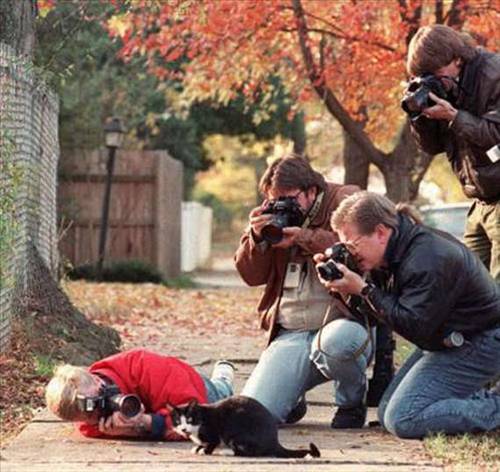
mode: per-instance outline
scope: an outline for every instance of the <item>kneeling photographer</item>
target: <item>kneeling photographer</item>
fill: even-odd
[[[411,129],[420,148],[432,155],[445,152],[453,171],[458,179],[466,196],[474,200],[468,215],[463,242],[481,259],[500,286],[500,55],[474,46],[470,37],[444,25],[433,25],[420,28],[410,42],[407,63],[407,71],[413,78],[410,83],[402,103],[403,108],[410,116]]]
[[[415,212],[409,207],[397,207],[387,198],[374,193],[363,191],[346,198],[332,214],[332,227],[353,256],[361,271],[370,273],[373,281],[369,282],[343,264],[335,264],[335,268],[343,275],[323,284],[331,290],[361,297],[365,306],[364,312],[393,328],[399,334],[417,346],[415,352],[407,359],[385,392],[379,407],[379,419],[387,430],[402,438],[421,438],[428,434],[442,432],[450,434],[491,430],[500,427],[500,393],[494,390],[486,390],[483,386],[500,374],[500,289],[484,266],[471,251],[449,234],[423,226]]]
[[[233,387],[234,367],[224,360],[216,363],[210,379],[199,373],[191,366],[174,357],[166,356],[142,349],[134,349],[105,358],[96,362],[88,368],[65,365],[58,367],[46,390],[46,398],[48,409],[65,421],[80,422],[79,429],[82,434],[89,437],[117,436],[142,438],[152,440],[185,440],[172,430],[171,419],[167,405],[177,406],[195,399],[201,403],[211,403],[233,395]]]
[[[366,367],[372,354],[372,343],[367,342],[367,332],[364,326],[346,317],[325,324],[325,314],[332,301],[330,294],[320,283],[313,259],[313,254],[325,250],[338,242],[338,235],[330,229],[329,220],[331,213],[345,197],[355,192],[358,187],[339,185],[326,182],[322,175],[313,170],[306,158],[291,155],[272,162],[261,179],[260,189],[265,199],[264,204],[250,211],[249,226],[243,235],[235,256],[236,268],[249,286],[266,285],[258,307],[261,327],[269,332],[269,342],[241,393],[255,399],[265,406],[279,422],[293,423],[300,420],[306,413],[305,393],[316,385],[332,380],[335,386],[335,403],[338,407],[331,424],[332,428],[361,428],[365,421]],[[346,306],[338,305],[334,311],[346,310]]]

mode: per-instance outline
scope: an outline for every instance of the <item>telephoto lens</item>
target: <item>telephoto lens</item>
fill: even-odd
[[[111,409],[114,411],[119,411],[125,416],[131,418],[137,415],[141,410],[142,405],[140,399],[135,395],[131,394],[125,395],[119,394],[112,397],[109,401],[111,405]]]

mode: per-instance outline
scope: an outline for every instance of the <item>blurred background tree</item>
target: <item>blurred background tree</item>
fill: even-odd
[[[500,45],[500,0],[388,0],[384,2],[344,0],[262,0],[258,2],[168,0],[95,2],[37,0],[43,17],[36,26],[40,44],[35,59],[61,96],[61,145],[73,147],[98,147],[102,144],[101,124],[108,115],[120,115],[128,125],[128,147],[166,150],[185,165],[185,198],[195,197],[215,207],[222,221],[228,221],[229,214],[242,215],[257,201],[256,184],[269,160],[290,150],[307,153],[314,167],[335,179],[364,186],[377,175],[392,199],[422,201],[418,191],[424,175],[434,188],[434,197],[450,201],[464,199],[446,161],[418,152],[409,134],[406,118],[399,105],[406,78],[404,67],[408,42],[420,25],[438,22],[471,32],[479,43],[497,51]]]
[[[394,200],[414,200],[417,196],[420,183],[433,158],[419,151],[409,133],[408,123],[399,105],[406,77],[404,67],[408,42],[420,26],[432,23],[443,23],[455,28],[468,30],[485,46],[497,51],[500,43],[500,0],[387,0],[383,2],[368,0],[268,0],[237,2],[229,0],[205,1],[172,0],[168,1],[132,2],[126,11],[120,10],[108,21],[109,32],[123,41],[121,56],[127,61],[137,56],[146,57],[149,71],[162,79],[174,79],[183,82],[183,98],[189,102],[211,100],[226,104],[242,93],[248,103],[273,94],[274,85],[268,79],[278,74],[292,101],[294,112],[316,96],[344,130],[344,162],[346,182],[366,187],[370,165],[377,167],[384,177],[387,195]],[[180,69],[173,71],[169,64],[181,60]]]
[[[269,81],[275,86],[273,95],[255,99],[249,106],[240,94],[224,103],[206,101],[188,102],[183,98],[183,83],[178,80],[164,80],[148,73],[145,57],[136,57],[125,63],[117,56],[123,44],[108,35],[104,25],[117,10],[106,2],[80,2],[76,0],[68,0],[63,2],[55,2],[44,17],[37,22],[38,46],[35,51],[35,62],[38,69],[60,96],[60,140],[62,148],[96,148],[102,146],[103,138],[102,124],[108,116],[120,116],[128,129],[127,144],[128,148],[166,149],[172,157],[183,162],[185,171],[185,197],[190,199],[196,172],[207,170],[214,162],[203,146],[204,139],[214,133],[231,135],[250,134],[257,139],[267,140],[279,135],[294,141],[297,152],[304,150],[305,138],[303,114],[297,114],[289,121],[291,103],[278,77],[270,77]],[[181,61],[175,61],[168,67],[174,71],[179,69]]]

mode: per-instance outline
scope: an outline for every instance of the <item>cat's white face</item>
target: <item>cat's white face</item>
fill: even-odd
[[[179,424],[174,427],[174,431],[179,434],[193,441],[194,443],[202,445],[202,444],[198,437],[198,433],[200,426],[199,424],[194,424],[190,422],[188,418],[184,415],[180,415],[179,420]]]

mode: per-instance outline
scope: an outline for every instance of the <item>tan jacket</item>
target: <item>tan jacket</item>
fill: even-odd
[[[306,258],[325,251],[329,247],[338,242],[338,235],[331,230],[330,219],[332,213],[343,199],[359,190],[355,185],[341,185],[328,183],[322,203],[316,216],[311,222],[309,227],[301,230],[296,240],[298,250],[292,260],[290,256],[290,249],[274,248],[265,242],[256,242],[251,233],[250,229],[246,230],[241,239],[240,244],[234,256],[237,269],[245,282],[251,286],[266,285],[264,291],[257,308],[260,318],[260,327],[268,331],[270,342],[276,334],[276,310],[270,310],[280,293],[288,262],[304,262]]]

